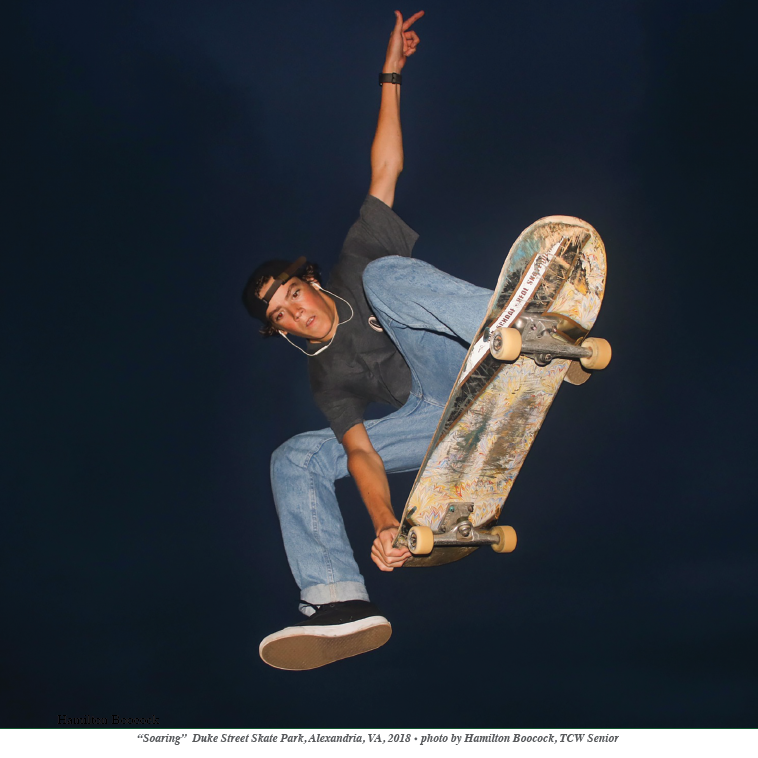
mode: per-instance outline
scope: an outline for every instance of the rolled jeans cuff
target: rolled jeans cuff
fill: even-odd
[[[370,601],[365,585],[358,582],[347,581],[329,584],[321,584],[308,587],[301,591],[301,601],[315,605],[321,605],[330,603],[357,600]],[[298,609],[308,617],[316,611],[308,605],[301,604]]]

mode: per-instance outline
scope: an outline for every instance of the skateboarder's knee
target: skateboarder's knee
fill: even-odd
[[[411,260],[407,258],[399,256],[385,256],[368,264],[363,274],[364,289],[367,294],[384,290],[395,281],[398,276],[403,277],[403,271]]]
[[[333,456],[328,448],[332,443],[338,447],[338,453],[343,451],[341,447],[332,436],[331,438],[322,432],[307,432],[292,437],[273,451],[271,458],[271,473],[272,479],[295,475],[298,471],[309,471],[320,476],[332,476],[333,470]]]
[[[272,476],[281,475],[286,475],[287,471],[296,468],[305,468],[309,457],[307,447],[307,434],[302,434],[288,439],[272,452],[271,465]]]
[[[284,472],[288,466],[292,464],[288,453],[291,446],[290,444],[293,440],[288,440],[273,451],[271,458],[271,464],[270,466],[272,479],[275,479],[284,474]]]

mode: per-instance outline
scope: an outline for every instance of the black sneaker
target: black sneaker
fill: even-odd
[[[315,606],[316,612],[301,623],[284,629],[268,636],[261,642],[259,650],[262,660],[272,667],[289,670],[304,670],[316,668],[339,660],[377,649],[387,642],[391,635],[391,625],[372,603],[358,599]]]

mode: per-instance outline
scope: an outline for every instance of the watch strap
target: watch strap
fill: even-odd
[[[402,84],[402,78],[401,74],[397,73],[379,73],[379,86],[383,85],[384,83],[388,83],[400,85]]]

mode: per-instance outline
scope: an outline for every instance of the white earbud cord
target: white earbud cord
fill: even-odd
[[[299,350],[308,357],[314,357],[324,351],[329,347],[330,347],[336,335],[336,329],[335,333],[330,341],[323,347],[313,353],[309,353],[291,341],[285,334],[280,332],[281,336],[294,347]],[[329,291],[322,287],[318,286],[317,288],[326,293],[341,300],[348,305],[351,311],[350,317],[345,322],[338,322],[337,327],[352,320],[354,314],[354,310],[348,301],[341,297]]]

